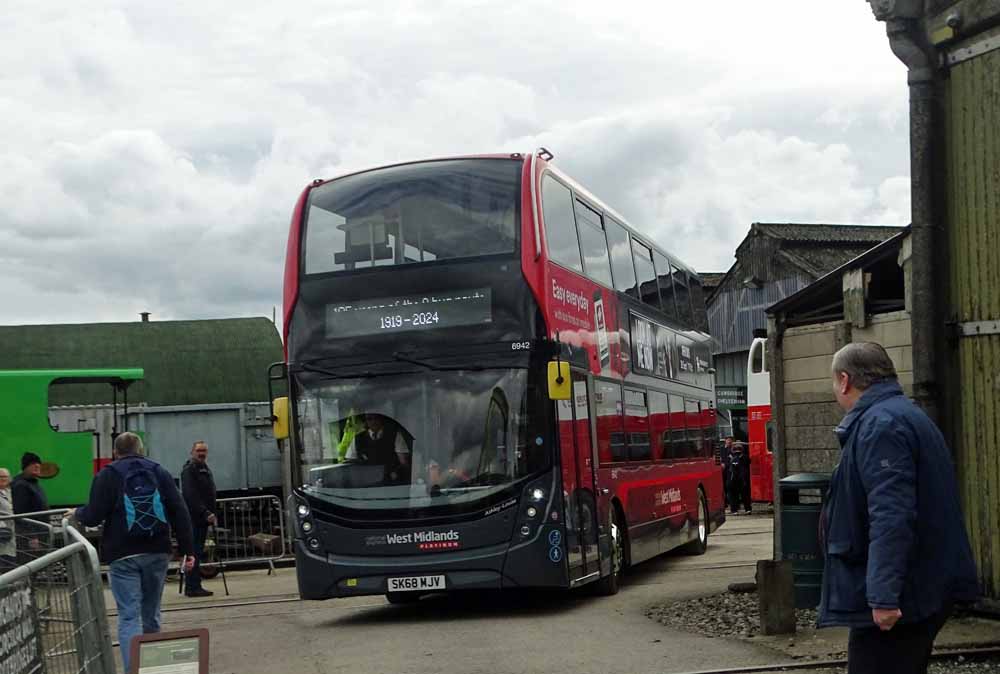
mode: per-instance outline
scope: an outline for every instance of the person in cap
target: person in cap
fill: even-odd
[[[42,461],[38,455],[30,451],[23,454],[21,461],[22,471],[13,481],[11,485],[14,513],[20,514],[40,512],[48,510],[48,500],[39,482]]]

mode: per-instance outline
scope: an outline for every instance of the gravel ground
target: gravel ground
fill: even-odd
[[[713,637],[734,637],[749,638],[761,633],[759,617],[757,593],[739,594],[728,593],[662,606],[655,606],[647,609],[646,616],[665,625]],[[816,610],[797,610],[796,615],[798,628],[815,627]]]
[[[726,637],[747,638],[760,634],[757,597],[756,593],[737,594],[726,593],[668,605],[654,606],[646,610],[647,617],[667,626],[714,637]],[[961,657],[932,661],[928,674],[1000,674],[1000,658]],[[815,627],[816,611],[799,609],[797,613],[797,624],[800,629]],[[810,670],[816,674],[843,674],[845,669]]]

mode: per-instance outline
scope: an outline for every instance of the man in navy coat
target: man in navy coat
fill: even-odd
[[[900,674],[925,673],[934,640],[956,601],[974,601],[979,595],[978,578],[962,516],[952,458],[941,433],[925,413],[903,395],[893,363],[883,347],[875,343],[849,344],[835,354],[832,367],[833,387],[838,403],[848,413],[836,430],[842,449],[841,461],[833,474],[828,499],[823,510],[821,530],[825,555],[822,599],[819,608],[819,627],[842,625],[851,627],[848,648],[848,673],[890,672]]]

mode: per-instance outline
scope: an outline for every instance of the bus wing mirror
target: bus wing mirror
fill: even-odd
[[[273,429],[273,433],[276,440],[286,440],[289,436],[289,400],[286,396],[273,399],[273,414],[272,419]]]
[[[571,400],[571,385],[570,366],[568,362],[564,361],[553,361],[548,363],[548,386],[549,398],[552,400]]]

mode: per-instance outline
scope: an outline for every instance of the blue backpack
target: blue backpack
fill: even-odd
[[[116,461],[110,465],[122,476],[122,509],[124,513],[127,533],[131,538],[153,538],[167,533],[169,528],[159,488],[159,482],[155,469],[158,465],[141,457],[122,461]]]

